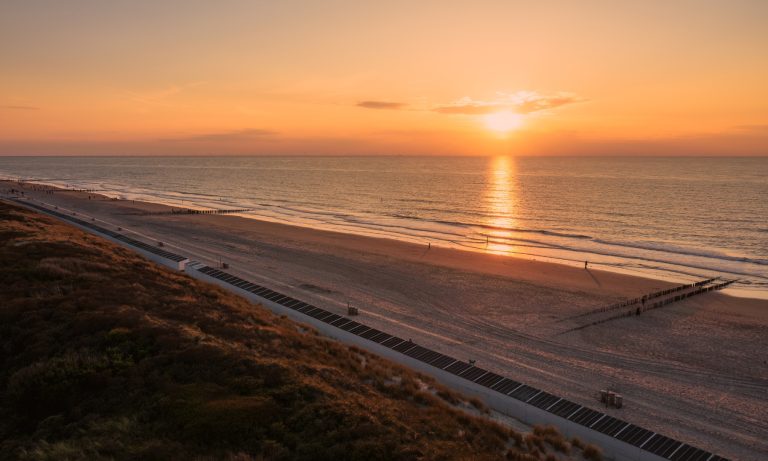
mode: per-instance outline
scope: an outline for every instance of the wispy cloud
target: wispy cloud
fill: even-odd
[[[531,91],[522,91],[510,94],[499,93],[497,97],[491,100],[478,100],[467,97],[462,98],[452,103],[434,107],[432,111],[444,114],[458,114],[473,115],[486,114],[502,110],[508,110],[522,114],[526,114],[548,110],[583,101],[585,100],[569,93],[560,93],[552,95],[544,95]]]
[[[397,110],[406,108],[407,104],[397,102],[377,101],[362,101],[356,104],[359,108],[360,107],[371,109]]]
[[[546,95],[533,91],[521,91],[514,93],[498,93],[495,98],[487,100],[481,100],[468,97],[464,97],[453,102],[424,107],[414,107],[406,103],[375,100],[369,100],[358,102],[356,106],[369,109],[396,110],[409,110],[430,111],[445,114],[480,115],[496,112],[502,110],[509,110],[521,114],[527,114],[555,109],[567,105],[586,100],[570,93],[558,93]]]
[[[239,130],[223,132],[207,133],[189,136],[176,137],[163,139],[163,141],[170,142],[230,142],[245,141],[251,139],[260,139],[276,135],[277,132],[265,129],[244,129]]]
[[[768,132],[768,124],[755,124],[751,125],[740,125],[733,128],[738,131],[757,132]]]
[[[182,92],[196,87],[205,84],[205,82],[192,82],[187,84],[177,85],[172,85],[168,87],[157,90],[141,92],[126,91],[125,93],[134,101],[145,105],[164,106],[171,106],[166,100]]]
[[[38,107],[22,105],[1,105],[0,109],[15,110],[40,110],[40,108]]]

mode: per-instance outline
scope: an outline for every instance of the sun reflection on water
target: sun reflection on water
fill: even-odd
[[[515,246],[509,243],[508,239],[512,237],[516,223],[514,218],[515,214],[515,205],[516,199],[514,186],[516,182],[516,166],[514,157],[504,156],[499,156],[491,159],[488,175],[486,191],[485,195],[487,219],[486,225],[490,228],[486,229],[486,250],[493,252],[502,252],[506,253],[515,251]]]

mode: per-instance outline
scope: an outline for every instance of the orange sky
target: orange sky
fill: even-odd
[[[196,1],[5,0],[0,7],[0,154],[86,154],[123,155],[286,154],[627,155],[768,155],[768,0],[633,1],[385,1]],[[517,126],[508,132],[490,130],[484,117],[497,112],[516,114]]]

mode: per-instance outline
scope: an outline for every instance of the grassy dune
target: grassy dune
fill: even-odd
[[[559,459],[583,456],[582,449],[547,429],[524,436],[478,416],[480,403],[474,404],[420,375],[361,350],[324,339],[311,330],[220,289],[157,266],[120,247],[20,207],[0,201],[0,458],[25,460],[124,459],[340,460],[347,459]]]

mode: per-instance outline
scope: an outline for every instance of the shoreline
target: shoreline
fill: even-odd
[[[587,288],[595,286],[593,277],[573,277],[584,272],[580,262],[572,264],[549,261],[541,261],[534,258],[520,257],[514,255],[479,251],[435,245],[431,246],[388,237],[350,233],[334,230],[320,229],[246,216],[239,213],[225,215],[229,219],[245,220],[240,225],[251,222],[274,233],[289,235],[307,233],[301,237],[318,241],[344,239],[349,247],[354,250],[376,248],[381,255],[385,253],[412,260],[423,260],[423,256],[429,252],[429,263],[457,269],[467,268],[467,263],[487,263],[486,267],[473,267],[474,271],[484,272],[490,275],[504,275],[532,281],[539,281],[542,274],[559,275],[565,270],[567,277],[563,277],[563,281],[567,280],[576,282],[572,287]],[[157,202],[130,200],[116,198],[96,192],[65,189],[56,186],[44,185],[57,189],[56,195],[71,194],[75,197],[89,196],[100,197],[102,202],[120,205],[125,204],[136,211],[135,218],[155,218],[141,213],[168,212],[177,208],[170,204]],[[661,289],[674,287],[676,283],[641,275],[624,273],[590,267],[587,273],[596,273],[608,278],[612,286],[636,285],[640,289]],[[183,213],[164,215],[163,217],[203,221],[218,215],[190,214]],[[641,295],[644,293],[621,290],[617,295]],[[601,266],[601,264],[590,262],[590,266]],[[10,182],[5,180],[0,180],[0,184]],[[318,234],[315,239],[309,234]],[[37,198],[45,202],[44,196]]]
[[[464,252],[513,258],[520,260],[537,261],[575,268],[580,268],[589,255],[618,260],[623,257],[605,253],[589,253],[575,249],[546,249],[549,254],[540,254],[511,250],[507,244],[494,244],[505,249],[494,250],[483,249],[446,238],[422,237],[370,229],[361,232],[361,228],[322,223],[318,228],[317,223],[284,222],[281,218],[243,213],[232,213],[231,215],[262,223],[271,223],[319,232],[330,232],[344,235],[395,241],[418,246],[426,246]],[[656,267],[634,268],[603,261],[588,261],[590,266],[599,270],[627,276],[673,283],[684,284],[707,278],[719,271],[693,266],[678,266],[687,268],[689,272],[669,267]],[[138,200],[126,199],[99,191],[94,191],[89,194],[113,200],[135,202],[174,209],[213,210],[218,209],[193,203],[174,203],[160,199],[148,200],[142,199]],[[725,288],[721,293],[735,298],[768,300],[768,289],[752,289],[738,285]],[[55,188],[60,191],[76,192],[81,189],[68,189],[54,183],[31,180],[23,183]],[[651,259],[650,262],[670,266],[667,262]],[[12,183],[16,184],[15,180],[0,179],[0,183]],[[576,255],[580,257],[566,257],[570,254]],[[693,273],[697,270],[702,271],[698,274]],[[646,260],[640,257],[639,261]],[[733,272],[732,276],[739,275]]]
[[[135,231],[149,242],[162,241],[208,263],[227,262],[233,273],[341,314],[349,301],[360,309],[364,323],[404,338],[417,336],[423,345],[460,358],[477,358],[480,366],[586,405],[596,405],[593,394],[606,386],[614,386],[625,396],[626,409],[608,411],[617,417],[736,459],[760,459],[768,455],[768,423],[759,418],[768,411],[764,390],[768,384],[768,369],[758,351],[768,350],[768,303],[711,292],[637,318],[622,319],[578,332],[559,334],[574,322],[568,316],[675,285],[667,282],[526,259],[403,243],[392,240],[315,230],[227,215],[181,215],[139,216],[136,212],[169,210],[161,205],[120,200],[88,199],[88,193],[59,191],[53,194],[27,191],[36,198]]]

